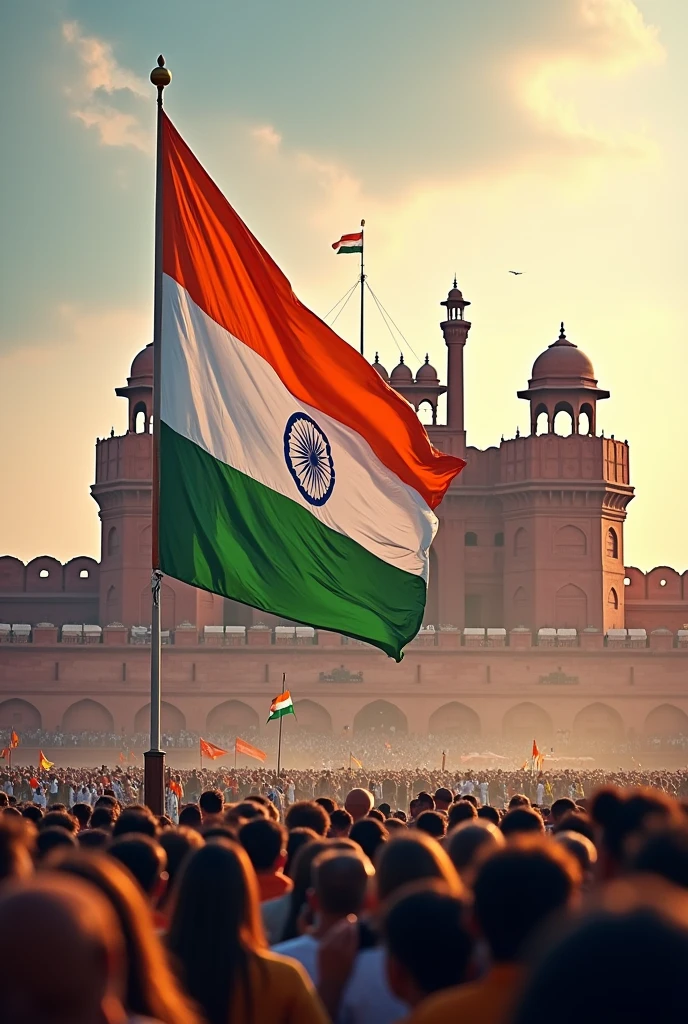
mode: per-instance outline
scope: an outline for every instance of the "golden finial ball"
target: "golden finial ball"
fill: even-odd
[[[170,84],[172,76],[170,71],[165,66],[164,58],[161,54],[158,58],[158,66],[151,71],[150,78],[151,83],[159,89],[163,89]]]

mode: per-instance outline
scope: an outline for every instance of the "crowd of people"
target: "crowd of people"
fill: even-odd
[[[277,776],[263,769],[168,772],[165,815],[154,815],[141,801],[139,768],[96,769],[10,770],[0,775],[0,961],[3,965],[2,1024],[347,1024],[449,1024],[527,1024],[553,1015],[559,1024],[686,1020],[688,1003],[683,967],[688,967],[688,772],[615,774],[587,773],[302,771]],[[28,950],[41,950],[39,971]]]
[[[368,767],[404,769],[408,764],[434,766],[441,763],[442,755],[451,764],[478,763],[488,767],[516,767],[522,763],[532,744],[532,737],[479,736],[450,732],[438,735],[399,732],[393,729],[345,730],[338,734],[316,732],[298,726],[287,731],[283,745],[283,764],[296,770],[315,764],[318,768],[333,769],[347,765],[351,754]],[[583,764],[586,760],[605,765],[622,763],[624,767],[630,767],[644,755],[665,752],[670,755],[688,748],[688,737],[683,735],[627,737],[621,743],[607,739],[576,739],[567,734],[558,734],[548,743],[540,736],[543,752],[550,765]],[[89,731],[74,733],[34,729],[21,732],[21,741],[24,746],[44,749],[69,748],[97,748],[122,752],[127,756],[144,751],[149,745],[149,733],[123,734]],[[202,738],[231,752],[237,735],[264,750],[275,761],[277,748],[277,730],[247,726],[228,732],[207,731]],[[162,737],[163,747],[169,751],[198,749],[200,734],[186,730],[173,733],[165,732]]]

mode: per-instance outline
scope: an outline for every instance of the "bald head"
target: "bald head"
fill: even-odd
[[[312,870],[313,884],[318,910],[328,915],[345,917],[350,914],[358,914],[364,906],[368,889],[369,879],[375,875],[369,860],[352,851],[340,850],[322,853],[314,862]]]
[[[345,800],[345,808],[351,815],[355,822],[368,815],[374,804],[374,800],[372,795],[369,791],[359,788],[357,788],[350,791]]]
[[[46,872],[32,880],[8,886],[0,897],[0,959],[5,977],[13,981],[3,989],[2,1020],[6,1024],[103,1024],[106,1007],[121,1006],[125,956],[121,931],[113,910],[100,893],[79,879]],[[30,955],[32,951],[50,951],[38,961]]]

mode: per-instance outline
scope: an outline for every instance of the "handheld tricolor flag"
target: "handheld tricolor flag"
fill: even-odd
[[[465,462],[435,449],[412,407],[382,380],[374,368],[296,298],[286,277],[235,212],[168,119],[162,114],[162,201],[159,467],[158,513],[154,528],[159,570],[184,582],[301,623],[363,639],[397,660],[422,623],[426,597],[430,546],[438,525],[434,511]],[[341,238],[337,251],[356,251],[359,235]]]
[[[227,754],[228,751],[200,738],[199,742],[201,758],[205,757],[211,760],[214,760]]]
[[[295,715],[293,702],[289,691],[287,690],[272,700],[270,709],[270,713],[267,721],[277,720],[288,714]]]
[[[267,759],[267,754],[263,751],[244,740],[236,736],[235,743],[235,755],[243,755],[257,760],[264,763]]]
[[[54,762],[49,761],[44,754],[42,750],[39,750],[39,755],[38,762],[40,768],[46,771],[50,769],[54,766]]]
[[[362,253],[363,249],[363,231],[347,234],[343,235],[340,240],[332,244],[332,248],[334,249],[336,254]]]

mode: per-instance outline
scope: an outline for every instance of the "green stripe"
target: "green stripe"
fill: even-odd
[[[362,245],[358,244],[357,245],[347,246],[342,246],[338,248],[336,254],[356,253],[362,253]]]
[[[162,422],[161,426],[159,547],[161,570],[174,578],[291,620],[364,640],[400,661],[402,648],[416,635],[422,623],[427,588],[422,578],[389,565],[352,540],[325,526],[305,508],[219,461]]]
[[[295,716],[295,711],[293,705],[291,705],[286,708],[276,710],[275,712],[269,715],[268,721],[276,720],[287,715],[291,714]]]

